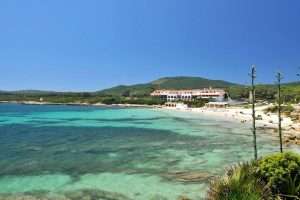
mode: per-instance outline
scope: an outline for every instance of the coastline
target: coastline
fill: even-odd
[[[175,110],[179,111],[196,113],[209,116],[221,118],[225,119],[238,121],[242,123],[252,123],[252,113],[251,109],[242,108],[240,107],[221,108],[219,109],[207,108],[201,107],[203,108],[181,108],[163,107],[163,109],[171,110]],[[260,107],[262,108],[257,108],[256,112],[256,116],[261,116],[261,120],[256,120],[257,124],[257,127],[263,128],[261,127],[277,128],[278,126],[278,119],[277,114],[266,114],[262,111],[267,107]],[[285,129],[290,127],[294,125],[294,123],[291,119],[291,118],[283,116],[282,119],[282,127]]]
[[[153,105],[135,104],[107,104],[97,103],[93,104],[87,103],[74,102],[70,103],[61,103],[47,102],[29,101],[0,101],[0,103],[16,104],[31,105],[57,105],[76,106],[83,106],[108,107],[131,107],[150,108],[161,108],[162,106],[157,105]]]
[[[204,116],[208,116],[213,118],[217,118],[225,120],[235,121],[244,124],[246,123],[250,125],[252,122],[252,113],[251,109],[247,108],[238,107],[220,108],[218,109],[201,107],[203,108],[179,108],[169,107],[158,105],[129,104],[109,104],[95,103],[95,104],[75,102],[69,103],[37,102],[39,101],[0,101],[0,103],[8,103],[28,105],[55,105],[78,106],[84,106],[107,107],[134,108],[147,108],[160,110],[164,110],[184,112],[189,112],[200,115]],[[256,116],[260,116],[260,119],[256,120],[256,125],[257,129],[262,129],[267,131],[274,135],[277,134],[278,122],[278,117],[276,113],[265,113],[264,111],[269,105],[265,106],[258,106],[256,109]],[[283,140],[286,145],[293,144],[300,145],[300,122],[294,122],[291,118],[286,116],[282,116],[282,120]]]
[[[234,121],[238,122],[242,124],[246,124],[251,125],[252,121],[252,113],[251,109],[244,108],[238,107],[222,108],[218,109],[206,108],[181,108],[163,107],[162,109],[168,110],[172,110],[182,112],[189,112],[201,115],[230,121]],[[272,135],[277,135],[278,131],[278,118],[277,114],[273,113],[264,113],[264,109],[269,106],[261,106],[256,108],[256,116],[262,117],[258,120],[256,120],[256,128],[259,129],[265,130],[269,133],[274,134]],[[295,144],[300,145],[300,122],[294,122],[291,118],[286,116],[282,116],[282,120],[283,140],[286,145]]]

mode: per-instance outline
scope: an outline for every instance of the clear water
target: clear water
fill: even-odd
[[[213,176],[222,174],[225,167],[238,161],[251,159],[253,155],[251,130],[249,126],[241,123],[210,118],[197,114],[174,111],[170,111],[141,108],[115,108],[72,106],[42,106],[7,104],[0,104],[0,199],[16,199],[23,195],[29,195],[28,199],[34,199],[42,196],[46,199],[83,199],[84,195],[96,199],[121,200],[125,199],[144,200],[175,200],[182,195],[193,200],[202,199],[205,195],[209,179]],[[268,134],[259,131],[258,145],[260,155],[279,150],[277,140]]]

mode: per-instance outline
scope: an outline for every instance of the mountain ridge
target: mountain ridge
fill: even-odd
[[[55,91],[39,90],[29,89],[9,91],[7,90],[0,90],[0,93],[25,94],[59,94],[68,93],[72,94],[83,93],[87,93],[105,95],[123,95],[127,93],[131,95],[143,96],[148,95],[155,89],[193,89],[213,87],[218,88],[222,88],[227,89],[231,87],[238,87],[240,88],[247,87],[247,85],[244,85],[227,81],[221,80],[217,80],[200,77],[192,76],[167,76],[151,81],[147,83],[134,84],[130,85],[119,85],[109,88],[96,91],[85,92],[83,91]],[[283,86],[300,86],[300,81],[294,81],[292,82],[282,83]],[[275,87],[275,84],[257,84],[258,86]]]
[[[99,91],[96,93],[107,95],[124,95],[128,94],[136,96],[145,96],[150,94],[153,90],[158,89],[198,89],[212,87],[219,88],[223,88],[225,89],[229,87],[236,86],[242,86],[242,85],[226,81],[220,80],[213,80],[205,78],[200,77],[188,76],[176,76],[174,77],[163,77],[155,80],[148,83],[141,84],[127,85],[120,85],[110,88]]]

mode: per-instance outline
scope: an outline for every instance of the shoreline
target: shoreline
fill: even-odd
[[[0,101],[0,104],[5,104],[3,103],[12,104],[31,105],[57,105],[76,106],[86,106],[105,107],[131,107],[150,108],[160,108],[163,106],[155,105],[137,104],[110,104],[94,103],[96,104],[86,103],[73,102],[71,103],[61,103],[47,102],[29,101]]]
[[[187,112],[225,119],[230,120],[237,120],[241,123],[252,123],[252,113],[251,109],[239,107],[219,108],[207,108],[203,107],[199,108],[178,108],[170,107],[159,105],[133,104],[107,104],[97,103],[93,104],[89,103],[82,103],[78,102],[66,103],[43,102],[33,101],[0,101],[0,104],[8,103],[9,104],[34,105],[55,105],[78,106],[84,106],[107,107],[133,107],[148,108],[178,111]],[[257,127],[262,128],[264,127],[277,129],[278,125],[278,116],[274,113],[270,113],[266,114],[263,110],[269,106],[261,106],[256,108],[256,116],[261,116],[260,120],[256,119]],[[297,123],[292,121],[290,117],[282,116],[282,126],[283,130],[290,128],[298,124],[300,129],[300,122]]]
[[[162,109],[178,111],[195,113],[208,116],[215,117],[228,120],[232,120],[237,121],[241,123],[252,123],[252,113],[251,109],[249,109],[238,107],[223,108],[217,109],[207,108],[201,107],[203,108],[181,108],[163,107]],[[256,112],[256,116],[261,116],[261,120],[257,119],[257,121],[256,119],[257,127],[262,127],[277,128],[278,126],[278,119],[277,114],[265,114],[262,109],[257,109]],[[295,124],[289,117],[283,116],[282,119],[282,128],[285,129],[294,125]]]
[[[204,116],[207,116],[224,120],[233,121],[243,124],[251,125],[252,121],[252,110],[250,109],[239,107],[222,108],[218,109],[204,108],[179,108],[163,107],[162,109],[175,111],[182,112],[189,112],[197,114]],[[262,107],[257,107],[256,112],[256,116],[261,116],[262,119],[256,120],[256,128],[259,129],[265,130],[273,135],[278,135],[278,118],[277,114],[273,113],[264,113],[264,109],[269,106],[260,106]],[[300,122],[295,122],[289,117],[283,115],[282,120],[283,142],[287,145],[293,144],[300,145]]]
[[[94,103],[96,104],[74,102],[72,103],[58,103],[48,102],[26,101],[0,101],[0,104],[5,103],[11,104],[34,105],[55,105],[78,106],[85,106],[104,107],[137,108],[145,108],[161,110],[176,111],[188,113],[188,112],[193,113],[199,115],[226,120],[234,121],[242,124],[246,124],[250,125],[252,122],[252,110],[248,108],[237,107],[221,108],[207,108],[203,107],[201,108],[179,108],[169,107],[158,105],[127,104],[110,104]],[[300,145],[300,121],[298,122],[292,121],[292,118],[282,115],[282,122],[283,140],[285,144],[295,144]],[[277,134],[278,126],[278,117],[276,113],[265,113],[264,109],[271,105],[266,106],[258,106],[256,109],[256,116],[260,116],[261,119],[256,120],[256,125],[257,129],[262,129],[267,130],[273,134]]]

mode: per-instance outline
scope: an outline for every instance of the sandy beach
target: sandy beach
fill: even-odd
[[[252,110],[247,108],[239,107],[220,108],[216,109],[210,108],[181,108],[167,107],[163,107],[163,109],[171,110],[175,110],[185,112],[199,113],[198,114],[217,118],[221,118],[227,120],[232,120],[237,121],[241,123],[248,123],[248,124],[252,123]],[[277,113],[265,113],[265,109],[271,105],[267,105],[265,106],[260,106],[256,107],[256,117],[258,118],[256,121],[256,127],[262,129],[271,130],[273,131],[267,131],[277,135],[278,121],[278,117]],[[300,122],[293,121],[290,117],[283,115],[282,118],[282,125],[284,141],[287,144],[300,144]]]

